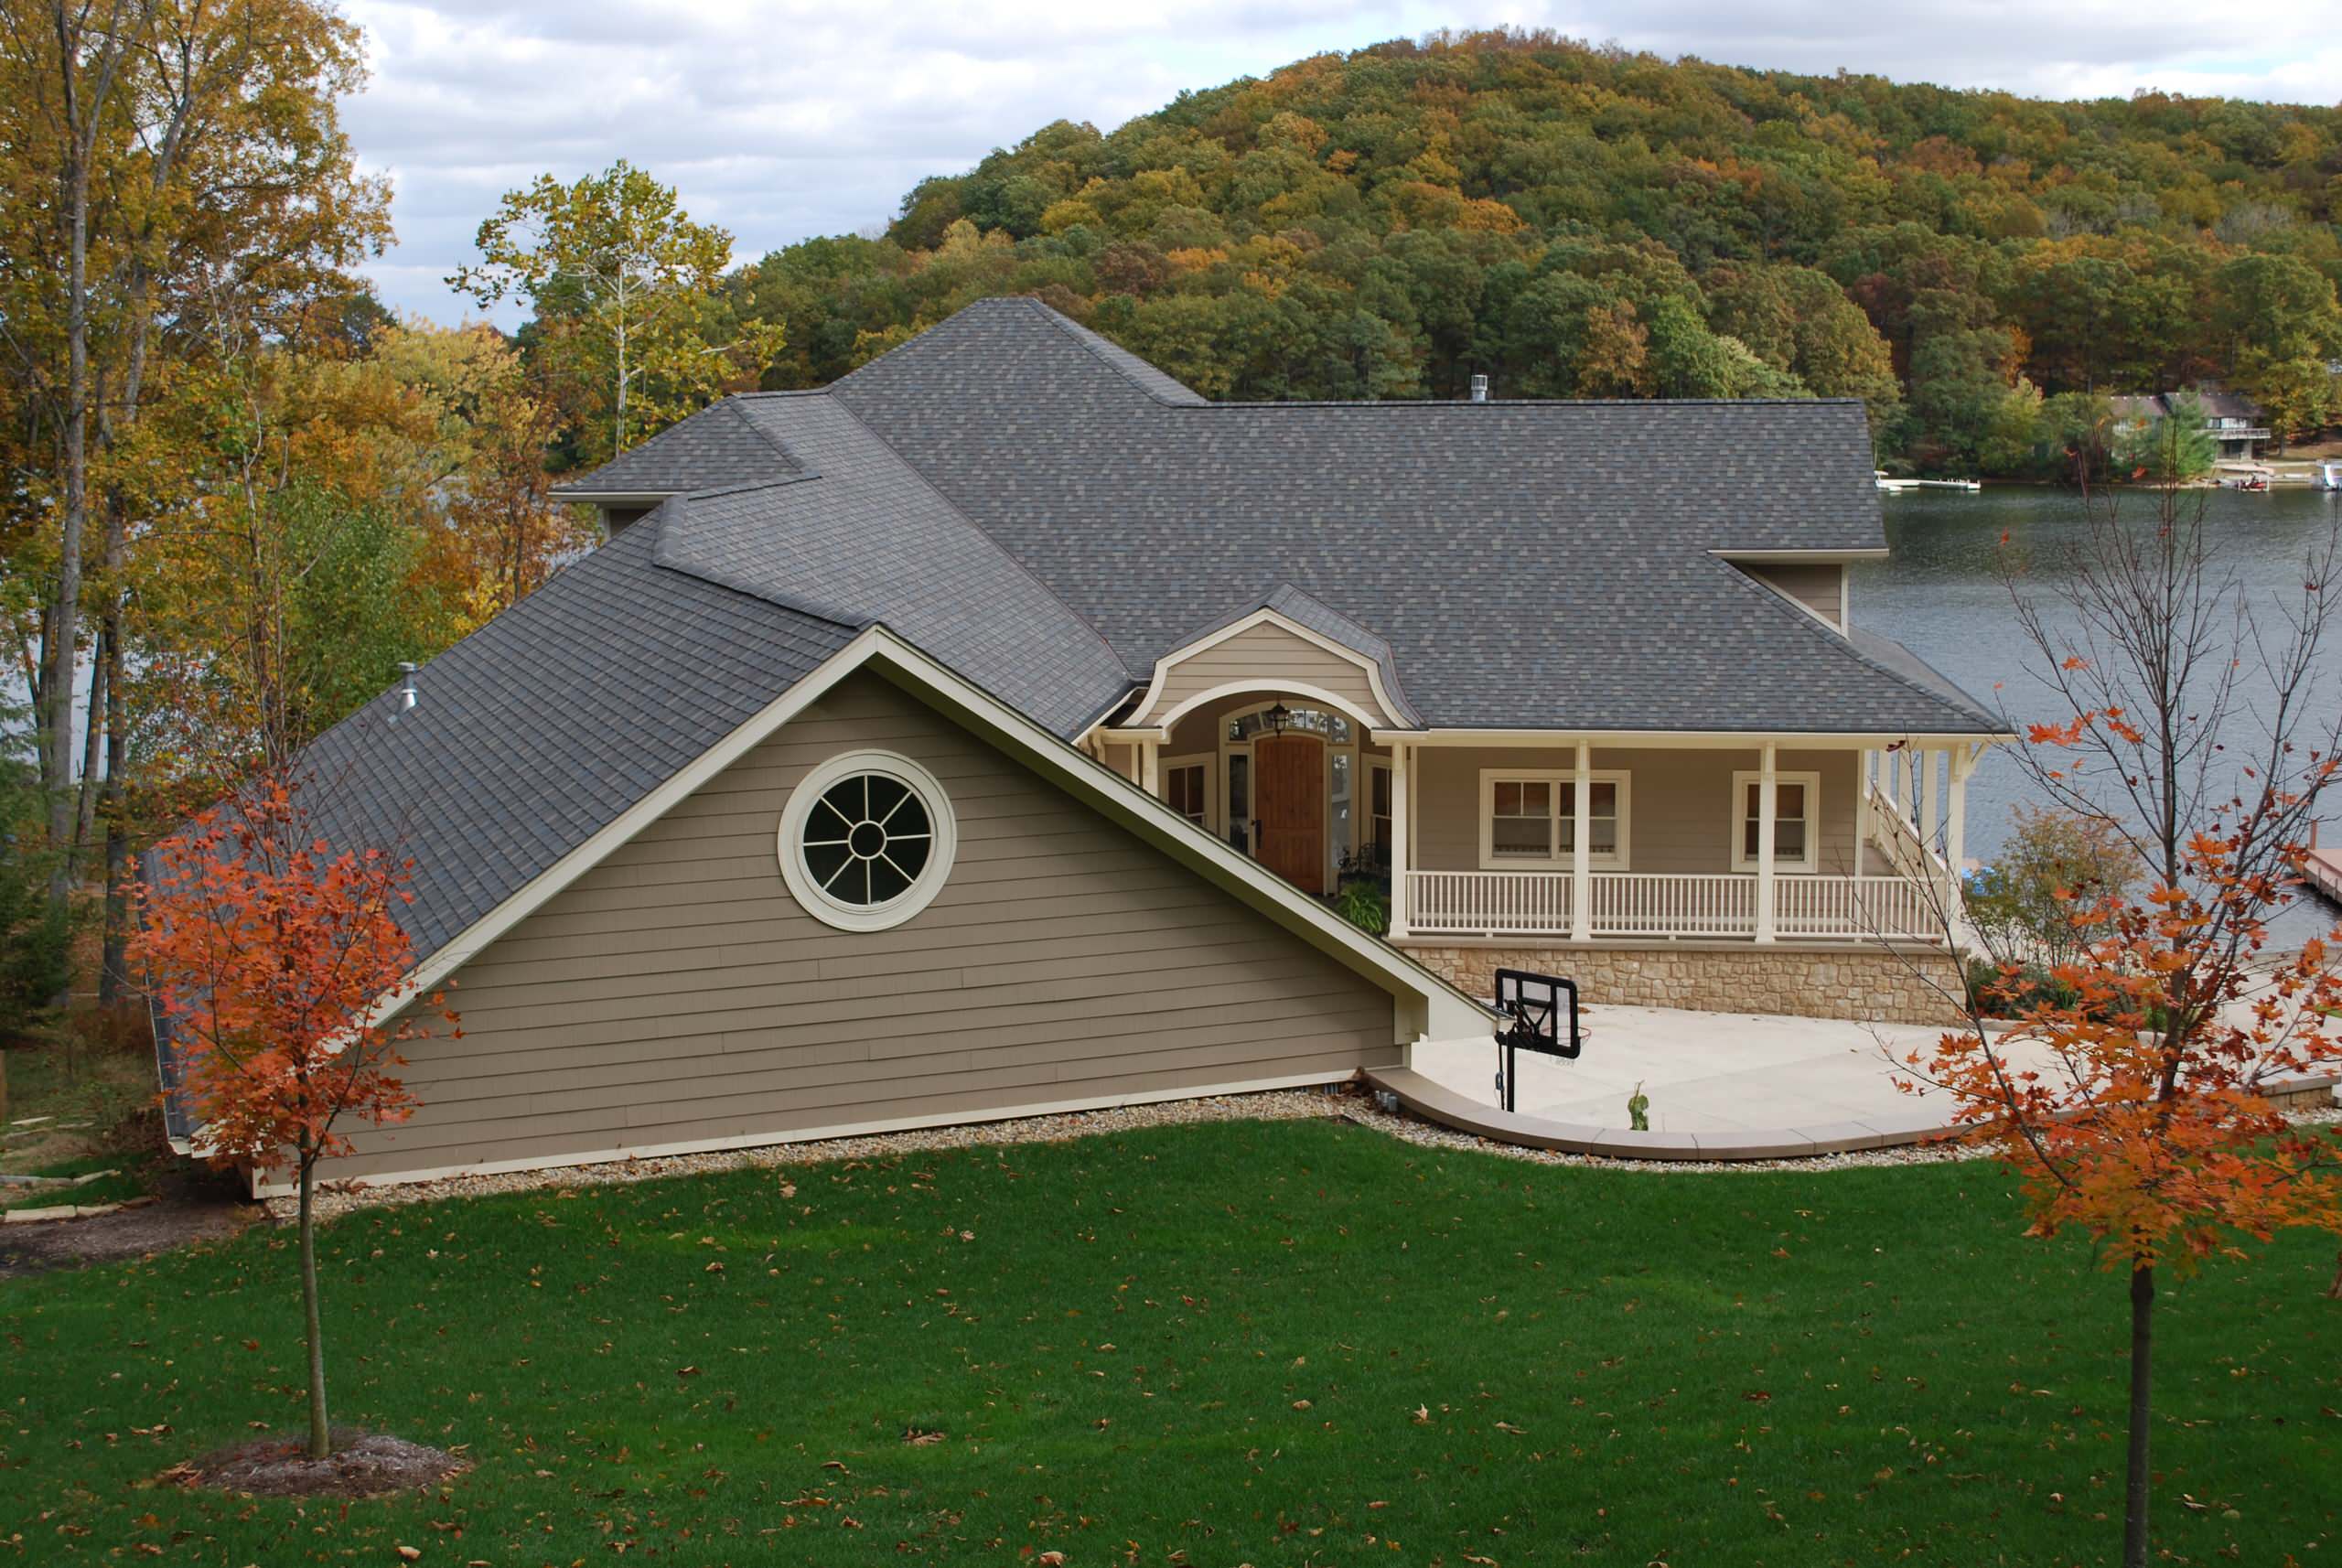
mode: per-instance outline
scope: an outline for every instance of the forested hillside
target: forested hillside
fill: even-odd
[[[1110,134],[1060,121],[962,173],[919,183],[882,238],[819,238],[771,254],[736,280],[750,315],[783,320],[787,345],[766,384],[821,384],[977,296],[1036,293],[1218,399],[1456,397],[1479,370],[1501,396],[1853,395],[1870,403],[1882,451],[1934,469],[2048,473],[2102,412],[2101,396],[2219,380],[2257,398],[2296,435],[2336,418],[2332,360],[2342,358],[2342,112],[2156,95],[2080,103],[1655,59],[1537,35],[1498,34],[1388,44],[1185,96]]]

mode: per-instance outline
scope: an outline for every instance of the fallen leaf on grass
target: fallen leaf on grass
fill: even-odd
[[[946,1434],[941,1432],[923,1429],[913,1426],[906,1428],[902,1435],[902,1440],[906,1444],[917,1446],[929,1445],[944,1442]]]
[[[1513,1434],[1526,1434],[1525,1430],[1509,1422],[1500,1421],[1494,1423],[1495,1429],[1503,1432]]]

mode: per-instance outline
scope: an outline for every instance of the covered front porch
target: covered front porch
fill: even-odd
[[[1393,729],[1327,691],[1274,688],[1219,693],[1144,731],[1097,732],[1101,760],[1305,890],[1325,897],[1362,882],[1387,893],[1390,940],[1403,946],[1616,944],[1940,944],[1958,927],[1956,868],[1962,863],[1967,782],[1982,748],[1974,738],[1836,735],[1563,735]]]

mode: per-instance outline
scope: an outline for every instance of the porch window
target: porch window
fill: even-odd
[[[1370,857],[1375,865],[1388,868],[1392,840],[1393,793],[1391,768],[1388,763],[1377,762],[1370,767]]]
[[[1228,758],[1227,787],[1227,838],[1231,845],[1247,854],[1252,850],[1250,788],[1250,754],[1231,754]]]
[[[1354,753],[1342,750],[1330,750],[1327,757],[1329,780],[1328,801],[1329,848],[1337,863],[1340,862],[1351,850],[1354,801],[1353,769]]]
[[[1548,781],[1527,779],[1499,779],[1493,781],[1489,818],[1489,847],[1492,859],[1552,860],[1554,843],[1552,785]]]
[[[1576,802],[1574,773],[1483,771],[1482,776],[1482,868],[1567,868],[1574,863]],[[1625,869],[1628,854],[1628,774],[1609,770],[1588,775],[1588,865],[1606,869]]]
[[[1818,867],[1820,774],[1812,772],[1779,772],[1776,773],[1775,870],[1810,873]],[[1756,871],[1761,824],[1761,774],[1737,771],[1734,776],[1735,802],[1735,871]]]
[[[1164,800],[1173,810],[1198,827],[1208,825],[1207,790],[1209,768],[1209,759],[1199,757],[1191,759],[1173,759],[1163,764],[1160,776]]]
[[[1348,746],[1353,740],[1352,722],[1344,714],[1313,707],[1287,707],[1283,730],[1317,736],[1334,746]],[[1233,744],[1248,743],[1263,731],[1271,731],[1274,725],[1267,704],[1262,708],[1231,716],[1227,725],[1227,739]]]

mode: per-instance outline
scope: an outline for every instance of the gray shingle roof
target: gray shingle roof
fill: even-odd
[[[831,389],[967,514],[1108,637],[1129,667],[1142,671],[1213,618],[1287,583],[1387,639],[1413,705],[1432,726],[1927,732],[1979,729],[1976,714],[1853,650],[1712,556],[1711,551],[1878,549],[1885,542],[1863,409],[1853,401],[1221,404],[1166,399],[1071,338],[1037,301],[994,299],[970,307]]]
[[[613,495],[662,495],[735,485],[767,482],[799,471],[800,462],[770,432],[751,419],[739,399],[728,399],[690,416],[592,472],[562,487],[564,492]]]
[[[331,842],[403,849],[415,857],[414,902],[401,916],[420,957],[426,957],[776,699],[852,639],[853,629],[652,563],[665,520],[656,512],[429,662],[417,678],[418,707],[392,722],[396,695],[386,692],[324,736],[305,754],[302,799],[318,832]]]
[[[753,421],[785,417],[800,470],[779,482],[679,498],[666,503],[656,563],[851,626],[878,622],[1059,734],[1075,735],[1128,691],[1133,677],[1098,634],[928,485],[836,399],[769,396],[736,400]]]
[[[1134,677],[1204,628],[1285,592],[1367,639],[1423,722],[1435,727],[1961,733],[1994,729],[1982,709],[1939,677],[1921,679],[1875,634],[1861,644],[1831,635],[1711,553],[1875,550],[1885,543],[1862,405],[1840,401],[1216,404],[1032,299],[983,300],[815,394],[757,394],[725,404],[793,458],[764,479],[818,472],[806,449],[835,435],[834,404],[848,407],[897,464],[866,463],[853,485],[854,515],[951,539],[971,563],[984,554],[933,505],[939,499],[1055,596],[1055,608],[1022,600],[1088,652],[1071,624],[1095,628]],[[736,521],[723,578],[789,601],[815,583],[848,583],[840,614],[928,618],[927,641],[961,635],[981,587],[955,609],[930,579],[868,573],[840,553],[868,551],[858,525],[819,526],[822,489],[791,497],[786,542],[756,543],[757,523]],[[691,452],[661,453],[689,422],[621,458],[630,475],[668,474],[680,490],[747,482],[725,464],[695,478]],[[985,646],[983,680],[1018,704],[1068,700],[1062,692],[1020,689],[1017,661],[1027,644]],[[572,488],[619,489],[607,468]],[[1004,581],[995,562],[967,580]]]

